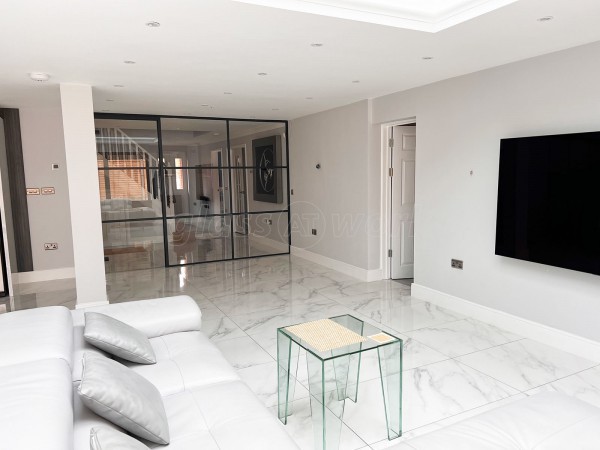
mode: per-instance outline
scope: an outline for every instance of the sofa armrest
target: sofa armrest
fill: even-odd
[[[201,324],[201,312],[195,301],[190,296],[176,296],[153,299],[127,302],[74,310],[72,310],[74,326],[83,326],[85,322],[84,313],[90,311],[102,313],[128,324],[140,330],[149,338],[161,336],[179,332],[194,331],[199,331]]]

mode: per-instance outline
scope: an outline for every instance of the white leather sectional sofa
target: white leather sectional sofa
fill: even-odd
[[[88,309],[106,314],[141,330],[149,338],[158,362],[152,365],[126,364],[153,383],[162,395],[170,430],[171,442],[166,446],[144,442],[151,448],[166,448],[174,450],[298,449],[281,424],[262,404],[239,377],[217,349],[200,330],[201,314],[194,300],[186,296],[175,297],[118,304]],[[108,358],[104,352],[86,343],[83,336],[85,310],[70,311],[62,306],[0,314],[0,450],[89,450],[90,428],[98,426],[116,427],[86,408],[75,391],[81,378],[83,352],[90,352]]]

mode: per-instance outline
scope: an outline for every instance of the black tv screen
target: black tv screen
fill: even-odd
[[[495,254],[502,256],[600,275],[600,132],[506,139],[501,140],[500,156]]]

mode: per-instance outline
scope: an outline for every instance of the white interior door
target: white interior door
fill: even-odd
[[[391,240],[390,244],[391,254],[390,259],[391,274],[392,279],[414,278],[414,217],[415,195],[415,168],[416,126],[393,126],[393,142],[391,154],[391,166],[393,170],[391,184]]]
[[[211,152],[211,165],[213,168],[217,167],[220,169],[211,171],[211,178],[212,194],[211,196],[212,208],[211,214],[222,214],[222,209],[224,192],[223,191],[223,176],[221,168],[222,166],[222,154],[221,150],[216,150]]]

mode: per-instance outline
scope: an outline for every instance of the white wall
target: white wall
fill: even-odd
[[[31,108],[19,108],[26,186],[34,188],[55,187],[55,195],[27,196],[34,271],[73,267],[73,248],[69,202],[69,198],[61,106],[57,95],[55,107]],[[58,243],[58,250],[44,251],[44,243]],[[51,163],[58,163],[60,168],[56,170],[51,169]]]
[[[371,129],[369,124],[370,102],[366,100],[354,104],[297,119],[290,122],[290,165],[291,187],[294,191],[291,207],[292,211],[292,246],[363,269],[369,269],[368,245],[369,201],[369,174]],[[310,234],[312,225],[319,231],[317,237]],[[322,164],[319,171],[315,167],[317,163]]]
[[[499,148],[500,138],[600,130],[600,44],[597,43],[496,68],[373,100],[373,124],[417,116],[417,146],[415,252],[415,283],[486,306],[599,341],[598,317],[600,313],[600,277],[592,275],[495,256],[494,249]],[[450,258],[464,259],[464,271],[450,269]],[[345,175],[353,180],[366,172],[355,167]],[[302,165],[302,161],[296,161],[291,167]],[[377,182],[369,188],[379,190]],[[380,142],[374,142],[375,148],[380,149]],[[297,128],[294,137],[300,134]]]

